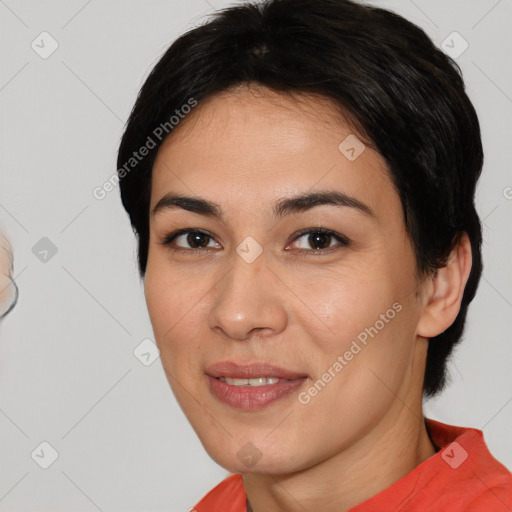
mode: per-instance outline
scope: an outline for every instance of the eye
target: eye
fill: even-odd
[[[336,245],[341,246],[349,246],[349,240],[344,236],[333,231],[323,228],[306,228],[308,229],[301,230],[292,243],[296,243],[297,240],[304,239],[304,243],[302,247],[299,247],[299,252],[320,253],[330,252]],[[339,243],[333,245],[331,244],[336,241]],[[314,248],[308,250],[307,246]]]
[[[349,246],[349,240],[344,236],[331,230],[319,227],[317,228],[309,228],[301,230],[294,239],[292,243],[297,243],[297,240],[304,239],[306,245],[313,248],[298,247],[298,253],[310,253],[323,254],[330,252],[338,246]],[[184,251],[197,252],[200,250],[212,248],[218,249],[221,248],[220,244],[216,243],[211,234],[199,229],[184,228],[171,233],[165,236],[161,244],[174,251]],[[331,245],[337,240],[337,244]]]
[[[168,247],[173,250],[184,250],[197,251],[199,249],[204,249],[208,248],[209,241],[214,243],[214,247],[219,248],[219,244],[215,243],[211,235],[201,230],[195,229],[181,229],[167,235],[161,243],[163,245]],[[184,246],[176,243],[179,239],[182,243],[189,244]],[[178,246],[174,248],[173,244]]]

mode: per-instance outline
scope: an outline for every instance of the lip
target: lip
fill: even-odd
[[[214,377],[253,378],[263,376],[291,380],[309,377],[306,374],[286,369],[270,364],[263,362],[257,362],[241,365],[231,361],[223,361],[211,365],[206,368],[205,373],[209,376]]]
[[[210,392],[220,401],[232,407],[245,410],[259,410],[264,408],[280,399],[284,399],[292,394],[307,381],[308,376],[304,374],[262,362],[240,365],[230,361],[224,361],[208,366],[205,372],[208,380]],[[287,379],[277,383],[253,387],[249,386],[235,386],[219,380],[219,377],[248,378],[262,377],[261,376]]]

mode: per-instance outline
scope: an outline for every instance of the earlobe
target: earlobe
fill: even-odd
[[[472,260],[471,244],[468,235],[464,232],[451,252],[446,265],[438,269],[432,278],[428,296],[417,327],[417,334],[425,338],[435,337],[450,327],[458,315],[465,287],[471,270]]]

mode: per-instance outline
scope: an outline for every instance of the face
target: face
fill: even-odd
[[[334,106],[328,100],[310,96],[292,98],[263,89],[225,92],[202,103],[162,145],[153,166],[149,250],[144,292],[163,367],[176,398],[209,455],[229,471],[283,473],[305,469],[347,449],[386,422],[391,423],[397,401],[420,395],[423,367],[418,363],[416,327],[421,314],[413,249],[405,229],[400,201],[382,156],[359,140],[353,130],[333,114]],[[296,200],[300,196],[313,194],[309,200]],[[176,196],[186,196],[194,200],[179,200]]]

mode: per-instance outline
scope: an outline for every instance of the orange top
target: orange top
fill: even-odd
[[[512,512],[512,473],[503,465],[493,457],[486,445],[481,430],[448,425],[426,418],[426,425],[432,440],[440,449],[437,453],[426,460],[396,482],[371,498],[351,508],[350,512],[412,512],[437,511],[464,512]],[[247,512],[245,488],[240,474],[232,474],[210,491],[193,509],[197,512]]]

